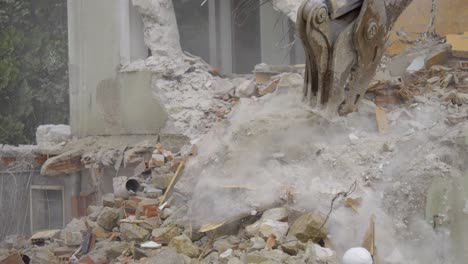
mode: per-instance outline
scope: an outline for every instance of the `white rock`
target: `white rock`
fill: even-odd
[[[226,258],[230,256],[231,256],[231,255],[233,251],[232,249],[227,249],[227,250],[220,254],[219,257],[222,258]]]
[[[371,255],[367,249],[359,247],[355,247],[357,248],[352,248],[347,251],[346,252],[343,257],[342,262],[344,264],[373,264],[372,256]]]
[[[288,211],[283,207],[279,207],[277,208],[273,208],[265,211],[262,215],[261,219],[264,220],[270,220],[279,221],[283,220],[288,217]]]
[[[412,63],[408,66],[406,70],[411,73],[414,72],[418,71],[424,68],[425,64],[425,58],[426,58],[425,54],[414,59]]]
[[[156,249],[162,247],[162,245],[153,241],[148,241],[146,242],[145,242],[141,244],[141,248],[154,249]]]
[[[360,139],[359,138],[359,137],[352,133],[348,136],[350,140],[350,141],[354,142]]]
[[[324,248],[319,245],[315,244],[314,245],[315,252],[317,259],[321,259],[325,260],[334,256],[334,251],[328,248]]]
[[[250,97],[254,95],[256,91],[257,87],[256,86],[255,81],[251,80],[246,80],[240,84],[237,88],[237,90],[239,94],[239,96],[248,97]]]
[[[255,249],[262,249],[264,248],[266,243],[265,240],[259,237],[253,237],[249,240],[252,242],[252,248]]]
[[[289,228],[289,227],[288,223],[278,221],[270,220],[266,220],[260,224],[259,233],[263,238],[267,238],[271,235],[274,235],[278,240],[282,240],[282,239],[286,234]]]

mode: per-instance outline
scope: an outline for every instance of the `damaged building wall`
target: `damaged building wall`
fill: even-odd
[[[442,36],[449,34],[455,34],[462,33],[468,30],[468,17],[466,13],[468,9],[468,2],[465,0],[435,0],[435,32]],[[410,4],[397,21],[394,27],[396,29],[403,29],[409,33],[424,33],[426,30],[431,18],[431,12],[433,0],[415,0]],[[280,11],[294,21],[296,20],[297,9],[304,0],[272,0],[273,4],[276,10]]]
[[[142,38],[143,34],[141,18],[129,1],[119,1],[107,0],[101,1],[80,0],[69,1],[68,8],[69,38],[70,104],[70,122],[73,135],[81,137],[92,135],[152,134],[156,134],[160,128],[164,125],[165,115],[157,100],[153,98],[150,87],[150,74],[145,72],[125,73],[119,73],[121,65],[129,62],[133,59],[145,59],[148,53]],[[152,119],[146,118],[150,112]]]
[[[71,202],[72,198],[80,195],[79,191],[80,179],[79,174],[72,174],[68,175],[62,174],[52,177],[41,176],[39,171],[40,161],[40,155],[33,156],[31,153],[25,154],[30,149],[23,147],[0,146],[0,188],[0,221],[2,225],[0,228],[0,242],[4,239],[9,240],[8,237],[12,235],[28,237],[35,232],[46,229],[63,228],[65,224],[71,220],[73,215]]]
[[[467,14],[468,6],[468,1],[464,0],[453,0],[449,1],[443,0],[436,0],[435,3],[436,6],[435,11],[435,32],[442,36],[449,34],[455,34],[462,33],[468,30],[468,18]],[[424,33],[426,30],[430,21],[431,17],[432,0],[416,0],[404,11],[394,27],[397,30],[402,29],[408,33]]]

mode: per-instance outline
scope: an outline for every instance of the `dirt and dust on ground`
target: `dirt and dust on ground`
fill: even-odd
[[[325,118],[316,110],[310,108],[302,102],[302,78],[300,67],[278,67],[259,65],[254,75],[233,86],[230,80],[225,90],[213,92],[206,100],[211,104],[228,105],[228,110],[219,114],[199,131],[195,123],[187,122],[183,126],[199,132],[193,133],[192,143],[177,151],[169,151],[161,144],[154,146],[146,171],[132,179],[114,178],[114,193],[106,194],[99,205],[88,207],[88,216],[73,220],[62,230],[51,230],[35,234],[28,240],[17,237],[4,242],[0,254],[1,263],[21,263],[29,259],[33,263],[327,263],[341,263],[342,256],[349,248],[365,246],[373,255],[374,263],[462,263],[467,229],[463,226],[467,216],[466,181],[468,138],[468,73],[456,58],[440,58],[449,48],[438,40],[414,43],[402,54],[385,58],[358,111],[345,117]],[[222,78],[216,77],[216,82],[224,82]]]

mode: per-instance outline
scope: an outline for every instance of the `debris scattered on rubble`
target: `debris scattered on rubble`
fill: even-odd
[[[292,225],[288,233],[288,235],[297,237],[300,241],[306,243],[309,239],[317,243],[327,238],[328,232],[326,226],[323,226],[325,219],[319,215],[311,214],[304,214],[297,219]]]
[[[51,230],[41,231],[34,234],[31,238],[31,243],[34,245],[44,245],[47,241],[51,241],[55,238],[57,238],[60,233],[60,230],[56,229],[55,230]]]
[[[348,197],[345,201],[345,206],[350,208],[354,210],[356,212],[358,212],[358,208],[361,206],[362,202],[362,198],[354,198]]]
[[[66,125],[40,125],[36,131],[36,142],[38,146],[45,147],[51,147],[55,145],[63,143],[71,139],[71,131],[70,126]]]

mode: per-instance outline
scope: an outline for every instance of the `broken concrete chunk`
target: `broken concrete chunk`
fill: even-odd
[[[71,138],[71,130],[70,126],[66,125],[40,125],[36,131],[36,143],[41,146],[52,146],[68,140]]]
[[[103,228],[98,226],[99,227],[94,227],[92,232],[95,236],[97,238],[105,238],[109,237],[110,233]]]
[[[151,234],[153,240],[157,242],[164,243],[169,243],[174,237],[179,236],[182,232],[182,231],[179,227],[175,226],[169,226],[171,227],[166,227],[158,228],[154,229]]]
[[[247,263],[283,263],[288,259],[289,255],[280,250],[276,249],[274,250],[266,250],[256,251],[252,252],[247,255]]]
[[[58,237],[60,233],[60,230],[58,229],[53,229],[55,230],[50,230],[42,231],[35,233],[31,238],[31,242],[33,245],[37,245],[41,244],[43,245],[45,241],[49,241],[53,239]]]
[[[142,241],[147,240],[148,237],[150,233],[149,231],[135,224],[131,223],[121,223],[120,227],[120,231],[122,235],[123,238],[127,241]]]
[[[220,257],[218,252],[213,252],[210,254],[201,261],[200,264],[209,264],[220,263],[219,260]]]
[[[161,167],[165,165],[165,158],[163,154],[153,154],[152,157],[150,164],[150,167]]]
[[[302,251],[305,250],[305,244],[298,240],[296,237],[292,236],[287,236],[284,240],[284,241],[281,245],[281,249],[285,252],[290,255],[297,255],[302,249]]]
[[[173,174],[156,175],[154,174],[153,173],[152,182],[155,188],[162,189],[166,189],[169,185],[171,181],[174,176]]]
[[[115,205],[115,197],[113,193],[108,193],[104,195],[103,195],[102,199],[102,203],[104,207],[114,207]]]
[[[178,254],[176,250],[172,248],[163,248],[154,256],[148,258],[142,262],[140,263],[147,264],[186,264],[184,258],[179,254]]]
[[[102,206],[96,206],[90,205],[89,207],[88,205],[87,211],[88,219],[90,219],[92,221],[96,221],[103,208]]]
[[[175,248],[178,253],[183,254],[191,258],[195,258],[199,256],[200,254],[200,249],[195,245],[192,242],[186,235],[179,235],[181,236],[174,237],[169,244],[169,247]]]
[[[214,81],[214,85],[215,89],[214,94],[217,96],[222,96],[227,94],[231,94],[234,89],[234,84],[228,79],[220,78],[216,78]]]
[[[266,243],[264,239],[260,237],[257,236],[255,237],[250,238],[251,244],[251,248],[254,249],[261,249],[265,248]]]
[[[237,88],[238,95],[241,97],[249,97],[254,96],[257,90],[256,84],[254,80],[246,80],[239,84],[239,85]]]
[[[119,210],[114,208],[104,207],[97,219],[97,224],[103,228],[109,231],[111,231],[116,225],[117,227],[117,221],[119,218]]]
[[[280,208],[275,208],[269,209],[263,212],[261,219],[266,220],[283,221],[287,220],[289,214],[286,208],[282,207],[278,207]]]
[[[67,224],[64,230],[64,231],[71,232],[78,232],[85,231],[86,229],[85,221],[82,219],[73,218],[68,224]]]
[[[65,230],[61,232],[61,238],[65,243],[66,246],[79,246],[82,244],[83,240],[83,236],[81,232],[73,232],[65,231]]]
[[[31,263],[43,264],[56,263],[60,263],[58,258],[55,255],[50,248],[46,247],[37,247],[33,248],[30,255],[29,256],[31,260],[35,261]]]
[[[112,244],[106,251],[107,258],[112,260],[118,258],[122,253],[123,252],[129,248],[129,243],[125,242],[119,242],[115,241],[117,242],[111,242]]]
[[[272,235],[274,235],[277,240],[281,241],[288,231],[289,227],[288,223],[271,220],[265,220],[264,222],[260,224],[259,231],[259,235],[264,238],[268,238]]]
[[[288,235],[297,237],[300,241],[306,243],[309,239],[316,243],[323,239],[327,238],[328,231],[326,225],[322,226],[325,219],[319,215],[313,214],[308,213],[301,216],[294,222],[289,231]]]
[[[229,249],[235,248],[234,247],[235,245],[227,238],[229,237],[220,237],[222,238],[218,238],[213,244],[213,249],[217,250],[220,253],[222,253]]]
[[[322,263],[337,264],[339,263],[336,255],[334,251],[328,248],[324,248],[319,245],[310,243],[308,243],[307,247],[313,247],[315,258],[315,259],[318,263]],[[356,262],[359,263],[361,262]]]
[[[87,264],[90,263],[94,264],[96,263],[105,264],[109,263],[109,261],[106,256],[105,253],[105,251],[101,250],[99,251],[94,251],[80,258],[79,263]]]

